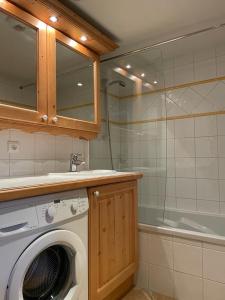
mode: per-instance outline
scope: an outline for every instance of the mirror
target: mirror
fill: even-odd
[[[57,101],[56,105],[57,111],[57,115],[67,117],[74,119],[83,120],[91,122],[95,121],[94,120],[94,85],[93,66],[93,62],[91,59],[80,54],[61,43],[57,41],[56,46],[56,73],[57,95],[56,97]]]
[[[4,13],[0,12],[0,39],[1,43],[0,50],[0,104],[2,104],[25,108],[33,110],[37,110],[37,99],[36,74],[37,66],[36,68],[37,60],[37,30],[28,26],[24,23]]]

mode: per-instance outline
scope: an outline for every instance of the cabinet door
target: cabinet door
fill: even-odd
[[[99,96],[99,57],[93,52],[82,45],[54,29],[50,28],[48,30],[48,52],[52,54],[52,58],[49,61],[49,105],[48,109],[49,113],[49,122],[53,125],[66,128],[93,132],[97,133],[100,127]]]
[[[89,189],[90,208],[89,217],[89,290],[91,300],[97,300],[104,299],[108,296],[118,287],[134,274],[136,269],[137,257],[137,221],[136,217],[137,207],[137,191],[136,182],[131,182],[108,185]]]
[[[47,120],[42,118],[47,112],[47,102],[46,47],[46,25],[34,17],[15,6],[7,1],[0,2],[0,39],[1,43],[0,52],[0,121],[4,122],[6,120],[13,123],[26,121],[34,123],[40,123]]]

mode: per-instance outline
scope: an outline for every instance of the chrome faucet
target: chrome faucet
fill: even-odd
[[[78,172],[78,166],[86,164],[84,163],[86,162],[82,160],[82,154],[80,153],[73,153],[71,154],[70,163],[70,172]]]

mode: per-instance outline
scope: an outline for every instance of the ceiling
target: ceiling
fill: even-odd
[[[186,33],[219,23],[225,22],[225,0],[159,0],[155,1],[151,0],[115,0],[111,1],[103,0],[62,0],[60,1],[72,8],[91,23],[110,36],[121,45],[121,50],[134,48],[138,48],[144,45],[159,41],[178,35]]]

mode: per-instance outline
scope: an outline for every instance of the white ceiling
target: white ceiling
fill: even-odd
[[[82,13],[94,23],[107,32],[111,33],[119,43],[122,49],[138,48],[143,45],[162,40],[177,35],[200,29],[206,26],[210,26],[221,22],[225,22],[225,0],[155,0],[115,0],[111,1],[107,0],[61,0],[62,2],[74,5],[74,9],[78,8],[78,12]]]

